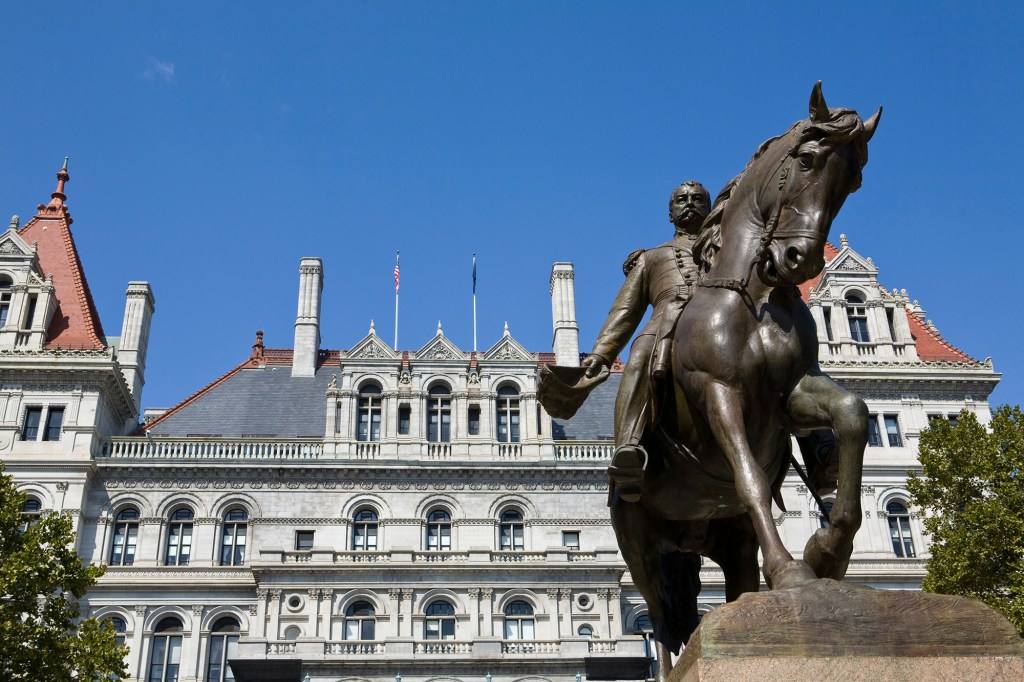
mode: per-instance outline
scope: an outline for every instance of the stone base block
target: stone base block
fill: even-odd
[[[746,594],[708,614],[688,643],[683,656],[669,676],[670,682],[690,682],[836,680],[905,680],[909,681],[1024,680],[1024,644],[1013,626],[1002,616],[982,603],[966,598],[907,591],[878,590],[829,580],[818,580],[798,588]]]

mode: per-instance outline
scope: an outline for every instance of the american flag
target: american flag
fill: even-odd
[[[394,274],[395,290],[397,294],[399,290],[400,278],[399,253],[396,252],[396,264],[394,270]]]

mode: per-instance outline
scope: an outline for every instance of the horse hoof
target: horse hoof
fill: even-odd
[[[774,590],[793,588],[809,583],[817,579],[814,571],[805,562],[798,560],[792,560],[785,564],[771,576],[765,576],[770,588]]]

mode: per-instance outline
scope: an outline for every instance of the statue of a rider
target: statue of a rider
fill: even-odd
[[[658,419],[655,384],[664,380],[671,381],[670,351],[676,322],[695,285],[698,271],[692,252],[703,222],[711,208],[710,194],[702,184],[692,180],[683,183],[672,192],[669,203],[669,219],[676,231],[671,241],[650,249],[639,249],[631,253],[623,265],[626,280],[619,291],[589,357],[582,362],[586,378],[592,379],[604,373],[632,337],[649,306],[653,307],[651,318],[633,342],[617,395],[615,409],[615,450],[609,468],[610,477],[623,500],[633,502],[639,500],[648,455],[641,444],[645,430]]]

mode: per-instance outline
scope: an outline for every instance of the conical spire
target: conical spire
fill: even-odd
[[[38,208],[40,216],[56,216],[62,214],[67,220],[70,225],[72,221],[65,203],[67,197],[64,191],[66,182],[68,182],[70,178],[67,168],[68,162],[68,157],[65,157],[63,165],[56,175],[58,180],[56,189],[51,194],[51,199],[49,203],[45,205],[39,203]]]

